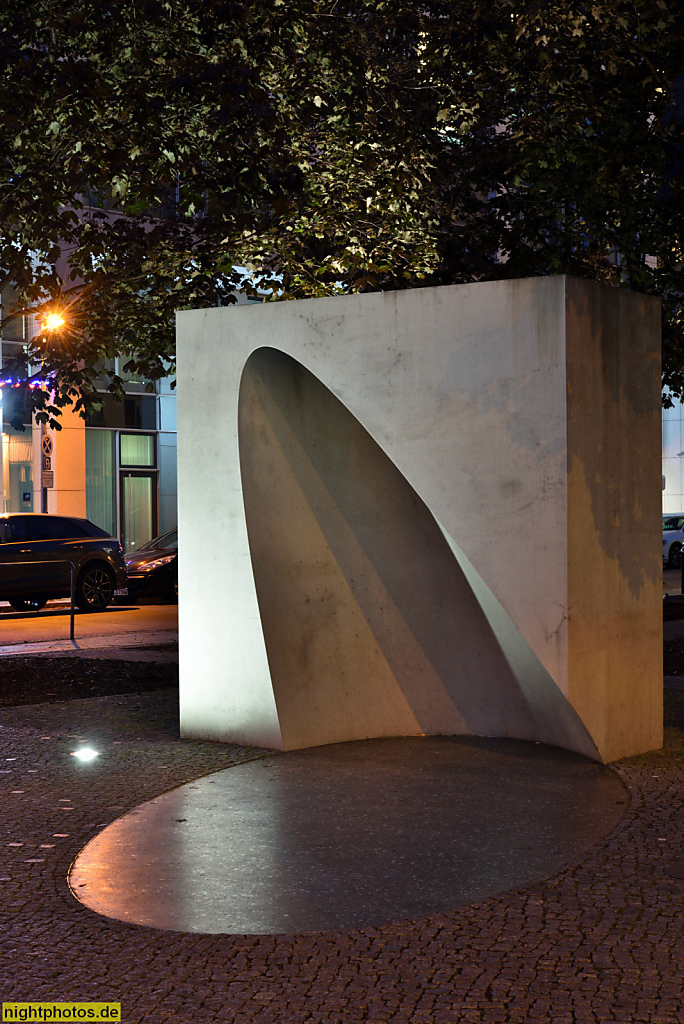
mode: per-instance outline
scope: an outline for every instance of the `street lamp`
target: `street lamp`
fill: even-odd
[[[61,329],[65,324],[65,318],[60,312],[50,312],[45,317],[43,321],[43,329],[50,331],[55,331]]]
[[[41,472],[41,513],[48,513],[48,498],[47,473],[52,474],[51,452],[53,447],[51,441],[49,452],[44,447],[46,436],[45,425],[43,422],[40,427],[41,433],[41,444],[43,448],[43,460]],[[48,332],[52,334],[59,331],[65,326],[66,320],[63,314],[57,308],[38,316],[42,332]],[[53,486],[53,479],[50,479],[49,486]],[[80,757],[80,752],[74,755]]]

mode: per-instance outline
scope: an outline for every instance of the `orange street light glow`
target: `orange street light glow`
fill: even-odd
[[[45,329],[52,331],[58,330],[65,325],[65,318],[59,313],[52,312],[52,313],[47,314],[43,322]]]

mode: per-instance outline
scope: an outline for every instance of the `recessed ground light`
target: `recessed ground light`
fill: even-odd
[[[89,747],[84,747],[70,753],[81,762],[87,762],[91,761],[98,756],[98,752]]]

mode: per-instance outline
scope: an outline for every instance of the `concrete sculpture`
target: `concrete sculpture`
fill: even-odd
[[[180,679],[182,735],[286,749],[389,735],[466,734],[518,737],[562,746],[605,761],[659,747],[662,737],[661,588],[659,573],[660,453],[659,305],[654,299],[572,278],[550,277],[283,303],[254,304],[178,313]]]

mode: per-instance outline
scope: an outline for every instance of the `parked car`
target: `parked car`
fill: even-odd
[[[177,530],[174,529],[151,540],[124,557],[128,576],[128,594],[130,598],[154,596],[170,599],[177,598]]]
[[[117,590],[126,590],[126,574],[122,548],[119,542],[87,519],[39,513],[5,513],[0,516],[0,600],[7,600],[15,611],[39,611],[50,598],[70,597],[71,576],[70,563],[74,563],[75,579],[75,601],[82,611],[99,611],[108,606]]]
[[[663,564],[671,568],[675,568],[681,566],[682,549],[684,545],[684,514],[663,514]]]

